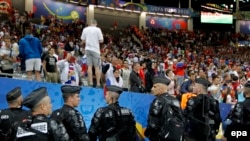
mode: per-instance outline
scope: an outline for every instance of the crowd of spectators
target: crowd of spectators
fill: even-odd
[[[163,75],[171,79],[171,84],[169,87],[169,94],[176,95],[192,91],[192,85],[198,77],[207,79],[213,84],[209,87],[209,91],[214,97],[222,102],[235,103],[237,99],[243,99],[242,87],[250,76],[249,55],[250,51],[248,46],[238,47],[238,41],[244,40],[248,40],[248,35],[238,33],[226,32],[206,31],[195,29],[193,31],[160,29],[140,27],[134,25],[122,28],[117,27],[110,29],[105,29],[101,27],[104,38],[104,42],[101,46],[101,53],[102,63],[100,66],[102,69],[102,83],[103,87],[111,83],[110,75],[114,75],[116,83],[122,86],[126,90],[144,93],[150,93],[152,85],[152,78],[159,75]],[[41,69],[43,80],[53,83],[58,83],[76,85],[88,85],[86,81],[87,73],[86,57],[84,47],[80,38],[83,29],[86,25],[84,22],[78,19],[72,21],[72,23],[66,23],[51,14],[47,17],[42,16],[39,20],[33,18],[32,14],[20,14],[14,9],[14,13],[1,23],[0,35],[1,41],[0,57],[2,66],[9,53],[5,53],[7,43],[4,42],[7,36],[11,38],[11,51],[15,52],[13,56],[8,56],[14,58],[12,61],[13,71],[6,73],[12,73],[7,77],[13,77],[17,73],[22,73],[25,69],[23,63],[24,58],[19,56],[18,45],[20,39],[24,36],[24,32],[26,28],[32,28],[32,35],[40,39],[43,49],[43,53],[41,57],[43,64]],[[3,69],[1,69],[2,75],[0,76],[5,76]],[[52,56],[57,60],[51,61]],[[108,71],[111,65],[112,71]],[[65,60],[69,63],[65,64]],[[53,69],[47,67],[53,67]]]

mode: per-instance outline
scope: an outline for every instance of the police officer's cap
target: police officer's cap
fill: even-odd
[[[31,109],[45,97],[48,96],[47,90],[46,87],[41,87],[39,88],[34,90],[24,98],[23,105]]]
[[[107,87],[107,91],[115,92],[119,94],[121,94],[123,92],[123,88],[113,85]]]
[[[19,87],[17,87],[8,92],[6,96],[6,100],[9,102],[16,100],[20,95],[21,97],[21,88]]]
[[[207,88],[212,85],[211,84],[208,80],[202,78],[198,78],[194,81],[196,81],[196,83],[198,83],[206,87]]]
[[[153,80],[154,85],[156,83],[161,83],[167,85],[169,85],[171,81],[165,77],[156,76]]]
[[[244,86],[244,87],[249,88],[250,88],[250,81],[247,81]]]
[[[60,87],[62,88],[61,89],[62,93],[67,94],[79,94],[82,88],[79,86],[64,85]]]

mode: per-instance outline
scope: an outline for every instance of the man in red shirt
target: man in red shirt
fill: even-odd
[[[179,61],[176,63],[176,68],[175,72],[177,80],[177,95],[179,92],[180,86],[181,86],[184,80],[185,70],[186,66],[187,66],[184,61],[182,57],[180,56],[179,55],[177,60]]]

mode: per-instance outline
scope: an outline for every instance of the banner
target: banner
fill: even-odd
[[[245,20],[241,20],[239,23],[240,25],[239,24],[240,28],[240,33],[249,34],[250,34],[250,21]],[[249,40],[247,44],[249,45]]]
[[[193,12],[192,9],[184,8],[168,7],[160,6],[148,5],[139,3],[135,3],[131,1],[132,2],[126,2],[122,0],[98,0],[98,3],[96,4],[104,6],[119,8],[122,8],[130,10],[140,11],[156,13],[174,14],[183,15],[187,15],[191,16]]]
[[[168,17],[152,16],[146,16],[146,26],[150,28],[162,28],[166,29],[165,28],[169,30],[187,30],[187,19],[185,18],[172,18]]]
[[[61,19],[65,22],[72,22],[72,20],[78,19],[78,18],[83,21],[86,22],[86,7],[64,2],[55,1],[51,0],[34,0],[33,9],[35,11],[33,11],[36,18],[40,18],[42,16],[48,17],[52,15],[58,17],[56,18],[61,20]]]
[[[0,14],[9,14],[10,10],[11,12],[12,4],[11,0],[0,0]]]
[[[5,95],[11,90],[16,87],[21,87],[23,96],[24,98],[28,94],[33,90],[40,87],[46,87],[51,100],[53,106],[53,110],[60,108],[63,104],[62,94],[60,88],[63,85],[59,84],[55,84],[42,82],[29,81],[25,80],[21,80],[6,78],[0,78],[0,84],[1,88],[0,93],[0,109],[8,108]],[[137,129],[140,134],[144,139],[143,133],[146,127],[147,123],[147,117],[149,109],[150,104],[154,98],[154,96],[147,94],[131,93],[127,92],[123,92],[120,97],[119,104],[124,107],[131,109],[135,117],[137,124]],[[77,109],[83,116],[87,127],[90,127],[91,120],[95,111],[100,107],[106,106],[106,101],[105,101],[103,89],[97,89],[89,87],[82,87],[80,95],[81,101]]]

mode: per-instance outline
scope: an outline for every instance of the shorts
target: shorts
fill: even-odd
[[[39,58],[31,58],[33,59],[29,59],[25,60],[26,71],[31,71],[35,70],[36,71],[40,71],[41,69],[41,59]]]
[[[101,59],[100,54],[97,53],[92,51],[86,50],[87,65],[90,66],[100,66],[101,64]]]

